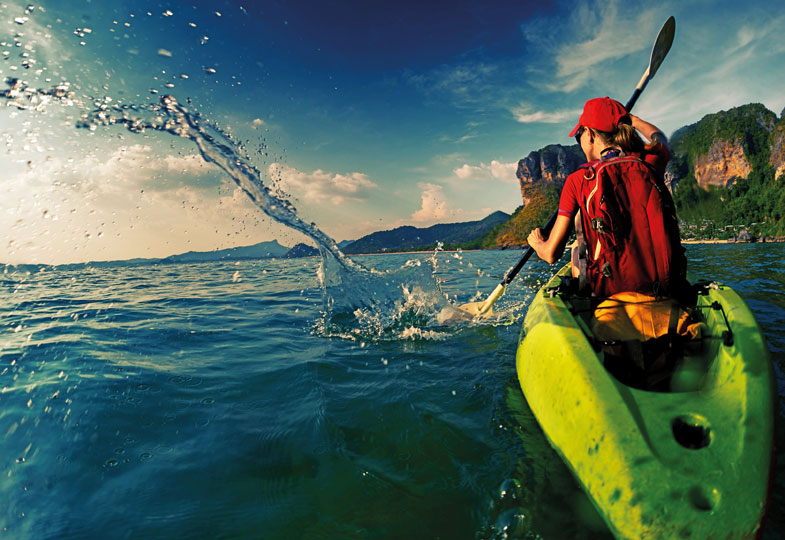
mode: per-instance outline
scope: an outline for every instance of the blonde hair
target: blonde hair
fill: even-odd
[[[594,130],[608,145],[617,147],[626,153],[642,153],[650,149],[658,143],[653,142],[647,145],[640,136],[636,129],[629,124],[625,123],[620,123],[616,131],[612,132],[603,132],[598,130]]]

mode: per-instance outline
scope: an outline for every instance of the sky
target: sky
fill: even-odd
[[[77,128],[80,115],[102,106],[144,106],[167,94],[230,134],[260,173],[261,182],[294,205],[298,214],[338,241],[404,225],[420,226],[481,219],[498,209],[510,213],[522,203],[515,171],[519,160],[550,143],[572,144],[568,135],[588,98],[608,95],[626,103],[645,69],[658,31],[669,15],[676,17],[676,36],[670,53],[636,105],[634,113],[658,125],[667,135],[712,113],[753,102],[762,103],[779,116],[785,106],[785,4],[753,0],[740,7],[737,1],[507,1],[493,2],[259,1],[133,1],[63,0],[36,2],[0,1],[0,76],[46,90],[65,83],[74,99],[24,108],[0,99],[0,135],[4,144],[0,185],[0,262],[49,264],[164,256],[193,250],[205,251],[274,240],[289,246],[308,240],[265,216],[215,165],[204,162],[194,144],[165,133],[132,133],[119,127]]]

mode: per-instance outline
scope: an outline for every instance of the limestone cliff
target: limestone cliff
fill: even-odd
[[[564,146],[557,144],[553,144],[539,150],[531,152],[528,156],[519,161],[516,173],[520,187],[524,205],[528,205],[533,196],[531,189],[539,184],[543,184],[560,190],[567,176],[585,162],[585,156],[578,145]]]
[[[760,104],[750,104],[706,116],[695,124],[682,128],[673,134],[671,141],[673,159],[666,175],[666,181],[671,188],[675,187],[681,179],[692,176],[700,187],[707,191],[710,186],[730,187],[739,179],[746,179],[753,169],[755,160],[764,157],[776,168],[781,167],[785,172],[785,152],[783,148],[783,120],[777,122],[777,115]],[[776,136],[779,132],[779,143]]]
[[[738,179],[747,178],[752,169],[746,155],[741,140],[737,139],[731,142],[720,140],[715,141],[709,149],[708,153],[697,158],[694,164],[694,176],[699,186],[704,189],[709,189],[709,186],[729,187]]]
[[[780,115],[780,119],[772,131],[770,148],[771,152],[770,161],[770,165],[774,168],[775,172],[774,178],[778,179],[781,175],[785,175],[785,108]]]

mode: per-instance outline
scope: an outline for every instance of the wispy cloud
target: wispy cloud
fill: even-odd
[[[277,163],[272,163],[268,169],[270,176],[284,191],[305,201],[314,203],[327,202],[338,205],[348,202],[358,202],[367,199],[369,190],[377,188],[377,184],[370,180],[366,174],[358,172],[353,172],[345,174],[325,172],[321,169],[308,173]]]
[[[473,165],[465,164],[460,167],[454,169],[455,176],[464,181],[479,181],[498,180],[508,183],[513,183],[517,182],[516,178],[517,162],[507,163],[503,163],[497,160],[492,160],[489,164],[483,163],[479,165]]]
[[[542,58],[544,62],[556,65],[551,77],[547,77],[541,82],[551,91],[573,92],[600,76],[598,66],[611,61],[615,61],[650,47],[652,42],[651,36],[655,34],[659,23],[656,9],[628,9],[618,0],[611,0],[606,2],[581,2],[572,11],[570,16],[564,20],[548,19],[532,19],[523,24],[521,28],[523,36]]]
[[[511,108],[510,111],[517,122],[526,124],[531,123],[551,123],[555,124],[564,122],[571,119],[577,118],[581,113],[580,109],[570,110],[560,110],[554,111],[540,110],[536,110],[533,105],[523,103],[515,107]]]
[[[425,94],[440,99],[448,99],[456,106],[460,107],[473,106],[484,106],[488,101],[488,95],[495,86],[494,81],[500,72],[500,65],[484,61],[464,61],[454,64],[444,64],[427,72],[421,73],[408,73],[407,82]]]

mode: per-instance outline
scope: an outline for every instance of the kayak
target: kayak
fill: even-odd
[[[605,365],[609,350],[591,334],[591,321],[597,301],[569,290],[571,267],[566,265],[536,294],[525,319],[515,360],[522,392],[551,445],[559,453],[617,538],[629,539],[720,538],[724,539],[753,538],[758,534],[766,511],[772,471],[775,390],[772,364],[760,329],[747,305],[731,288],[717,282],[694,284],[698,293],[695,311],[705,325],[701,341],[686,348],[669,373],[668,389],[630,382]]]

